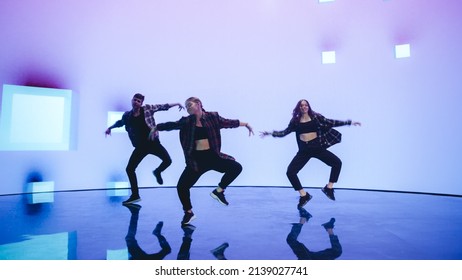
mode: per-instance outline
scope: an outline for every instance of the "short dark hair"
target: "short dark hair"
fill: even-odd
[[[140,93],[136,93],[133,97],[134,98],[140,99],[140,100],[144,101],[145,96]]]

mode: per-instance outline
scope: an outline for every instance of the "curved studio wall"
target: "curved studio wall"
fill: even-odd
[[[398,190],[462,195],[458,160],[462,154],[458,139],[461,135],[459,106],[462,83],[458,75],[462,55],[458,49],[462,42],[461,4],[457,0],[397,1],[348,0],[320,3],[316,0],[192,1],[59,1],[5,0],[0,2],[0,81],[2,85],[16,85],[71,90],[71,97],[68,146],[63,149],[39,150],[1,149],[0,154],[0,194],[22,193],[26,182],[35,179],[54,181],[56,190],[105,188],[108,181],[126,180],[125,167],[132,148],[126,133],[115,133],[110,137],[104,137],[109,111],[129,111],[132,94],[140,91],[147,96],[145,103],[182,102],[191,95],[201,98],[207,110],[217,111],[226,118],[238,118],[251,124],[257,135],[248,138],[246,128],[223,130],[223,151],[236,157],[245,169],[234,185],[290,186],[284,171],[297,150],[293,134],[283,138],[259,138],[258,131],[283,129],[289,121],[292,109],[300,98],[308,99],[315,110],[330,118],[362,121],[362,127],[341,127],[343,142],[331,148],[344,162],[338,188]],[[177,132],[161,132],[161,140],[170,153],[174,163],[164,174],[165,186],[174,186],[185,165]],[[304,186],[321,188],[328,177],[328,167],[313,160],[299,174]],[[150,172],[160,161],[151,155],[137,168],[140,187],[157,186]],[[186,113],[173,110],[156,114],[157,122],[176,120]],[[212,172],[200,178],[199,185],[215,185],[220,175]],[[33,107],[44,103],[33,102],[23,108],[40,115],[50,111]],[[333,54],[334,61],[322,62],[323,54]],[[404,57],[397,57],[396,49],[404,48]],[[41,135],[46,130],[38,129],[34,134]],[[3,95],[2,106],[7,103]]]

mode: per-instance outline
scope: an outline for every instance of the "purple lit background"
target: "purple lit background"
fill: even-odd
[[[226,118],[238,118],[251,124],[257,134],[249,138],[244,128],[223,131],[223,151],[236,157],[245,169],[234,185],[290,186],[284,171],[297,150],[294,135],[279,139],[257,137],[259,131],[285,128],[296,103],[301,98],[308,99],[315,110],[330,118],[362,121],[363,127],[340,127],[344,142],[331,148],[344,162],[338,188],[380,189],[455,194],[462,195],[460,169],[462,125],[461,101],[462,83],[460,66],[462,62],[462,3],[457,0],[342,0],[321,4],[314,0],[211,0],[117,1],[1,0],[0,5],[0,83],[69,89],[73,90],[75,149],[67,152],[0,152],[0,194],[22,193],[27,177],[36,172],[45,180],[55,181],[56,190],[104,188],[110,180],[126,180],[125,167],[132,148],[126,133],[104,138],[108,111],[124,111],[130,109],[130,100],[134,92],[144,92],[148,104],[182,102],[191,95],[201,98],[206,110],[217,111]],[[164,174],[165,186],[175,186],[184,165],[177,132],[161,132],[161,140],[173,158],[173,164]],[[300,173],[301,180],[307,187],[322,187],[328,178],[328,167],[313,160]],[[138,167],[138,179],[141,187],[157,186],[150,171],[159,163],[158,158],[150,156]],[[394,59],[394,45],[411,44],[411,58]],[[173,110],[156,114],[157,122],[176,120],[186,113]],[[336,51],[337,64],[321,65],[321,51]],[[209,173],[200,179],[199,185],[214,185],[219,177],[219,173]]]

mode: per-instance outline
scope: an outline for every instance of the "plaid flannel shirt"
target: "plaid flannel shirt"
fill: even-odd
[[[194,136],[196,127],[196,115],[188,115],[190,116],[183,117],[179,120],[175,122],[168,122],[157,124],[157,130],[162,131],[180,130],[180,141],[185,157],[186,165],[197,171],[199,170],[198,164],[194,159],[192,155],[195,148]],[[239,127],[240,120],[226,119],[222,117],[216,112],[206,112],[205,110],[200,121],[202,125],[206,129],[210,146],[211,149],[218,154],[221,158],[235,160],[232,156],[225,154],[221,152],[221,138],[220,129],[225,128],[234,128]]]
[[[146,104],[141,107],[141,110],[143,110],[146,124],[151,130],[156,124],[154,117],[154,113],[158,111],[166,111],[171,108],[169,104],[160,104],[152,105]],[[136,135],[134,129],[130,125],[129,119],[133,116],[133,110],[129,110],[131,111],[126,111],[123,115],[121,120],[118,120],[115,124],[110,127],[113,128],[125,126],[125,130],[126,130],[131,141],[134,147],[138,141],[138,137],[143,137],[145,136]],[[160,136],[156,130],[155,134],[155,138],[158,138]]]
[[[315,121],[317,126],[317,138],[322,148],[327,148],[341,142],[341,133],[333,128],[338,126],[351,125],[352,121],[350,120],[344,121],[329,119],[325,118],[322,114],[316,113],[314,116],[312,121]],[[299,137],[300,133],[298,129],[299,127],[299,121],[292,119],[289,123],[288,127],[281,131],[273,131],[272,134],[273,137],[283,137],[293,132],[296,132],[296,136],[297,144],[301,147],[302,142]]]

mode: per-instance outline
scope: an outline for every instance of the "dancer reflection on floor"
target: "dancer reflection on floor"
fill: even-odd
[[[142,160],[149,154],[159,157],[162,161],[160,165],[152,172],[156,179],[159,185],[163,185],[163,180],[161,173],[170,166],[172,162],[168,152],[160,142],[159,137],[157,133],[150,135],[150,129],[155,126],[154,114],[158,111],[165,111],[177,105],[181,111],[184,107],[178,103],[151,105],[147,104],[143,106],[144,96],[137,92],[132,99],[132,110],[128,111],[123,114],[122,118],[106,129],[105,134],[110,135],[113,128],[125,126],[127,132],[134,149],[129,159],[126,169],[130,184],[131,190],[131,195],[123,204],[135,203],[141,200],[139,192],[137,177],[135,171]]]
[[[191,224],[181,226],[182,230],[183,228],[183,241],[181,244],[179,252],[178,250],[177,260],[189,260],[191,256],[190,255],[192,240],[193,242],[192,236],[196,227]],[[210,251],[217,260],[226,260],[225,254],[225,250],[229,247],[229,244],[226,242],[216,248]]]
[[[184,233],[181,246],[177,256],[177,260],[189,260],[190,258],[190,251],[193,239],[192,240],[192,236],[196,228],[194,225],[190,224],[185,224],[187,225],[182,225],[182,229]],[[214,256],[216,259],[221,260],[226,260],[224,253],[226,249],[230,245],[226,242],[211,251],[210,251]]]
[[[125,238],[129,254],[131,260],[162,260],[171,252],[171,248],[165,237],[161,233],[163,222],[161,221],[157,224],[152,233],[153,235],[157,237],[161,249],[159,252],[150,254],[141,249],[136,239],[136,235],[139,215],[139,213],[141,206],[137,204],[129,204],[125,206],[130,210],[131,216],[129,226],[127,234]]]
[[[188,225],[182,225],[182,229],[184,234],[182,239],[182,243],[180,247],[179,251],[177,255],[177,260],[189,260],[190,258],[190,250],[192,242],[193,241],[192,236],[196,228],[195,226],[191,224],[186,224]]]
[[[224,173],[218,186],[210,195],[224,206],[229,204],[225,197],[224,193],[226,189],[236,178],[242,172],[242,166],[232,157],[221,152],[221,138],[220,129],[225,128],[236,128],[240,126],[246,127],[249,132],[249,136],[253,134],[253,130],[249,124],[235,119],[226,119],[222,117],[216,112],[209,112],[204,110],[201,100],[195,97],[191,97],[186,100],[185,106],[190,115],[175,122],[169,122],[157,124],[151,132],[163,131],[180,130],[180,140],[186,162],[186,166],[177,183],[177,191],[184,210],[184,215],[181,224],[189,224],[195,217],[190,197],[190,190],[202,175],[208,171],[213,170]]]
[[[227,260],[227,259],[224,254],[226,249],[229,247],[229,243],[225,242],[219,246],[215,248],[210,251],[214,256],[217,260]]]
[[[331,248],[315,252],[311,251],[302,243],[298,241],[298,237],[304,224],[312,217],[304,208],[300,208],[300,219],[299,223],[292,224],[291,230],[286,239],[287,242],[290,247],[299,260],[330,260],[337,259],[342,253],[342,247],[340,243],[337,235],[335,235],[333,231],[335,220],[334,218],[331,218],[329,222],[322,224],[328,234],[331,246]]]
[[[286,174],[294,190],[298,191],[300,195],[299,202],[297,206],[299,208],[304,206],[312,197],[309,193],[304,190],[297,175],[300,170],[304,167],[311,158],[317,158],[326,164],[331,167],[329,182],[322,189],[323,193],[331,200],[335,200],[333,185],[337,182],[341,170],[342,162],[338,157],[327,149],[331,146],[341,141],[341,133],[332,128],[347,125],[362,125],[359,122],[334,120],[325,118],[323,115],[313,111],[307,100],[302,99],[296,105],[292,113],[292,118],[289,123],[287,128],[281,131],[276,131],[270,132],[266,131],[260,132],[260,136],[263,137],[270,135],[274,137],[283,137],[293,132],[295,132],[299,150],[288,166]]]
[[[131,214],[129,226],[127,234],[125,238],[128,250],[130,256],[129,260],[161,260],[171,253],[171,248],[165,237],[161,233],[163,225],[162,220],[157,224],[152,233],[153,235],[157,237],[161,249],[159,252],[150,254],[145,252],[139,245],[136,239],[136,235],[138,223],[139,213],[142,205],[134,204],[127,204],[126,207],[130,210]],[[181,244],[177,256],[177,260],[190,260],[190,252],[193,239],[191,239],[196,228],[193,224],[188,224],[186,225],[182,225],[183,235]],[[227,242],[210,251],[218,259],[225,260],[224,251],[229,246]]]

